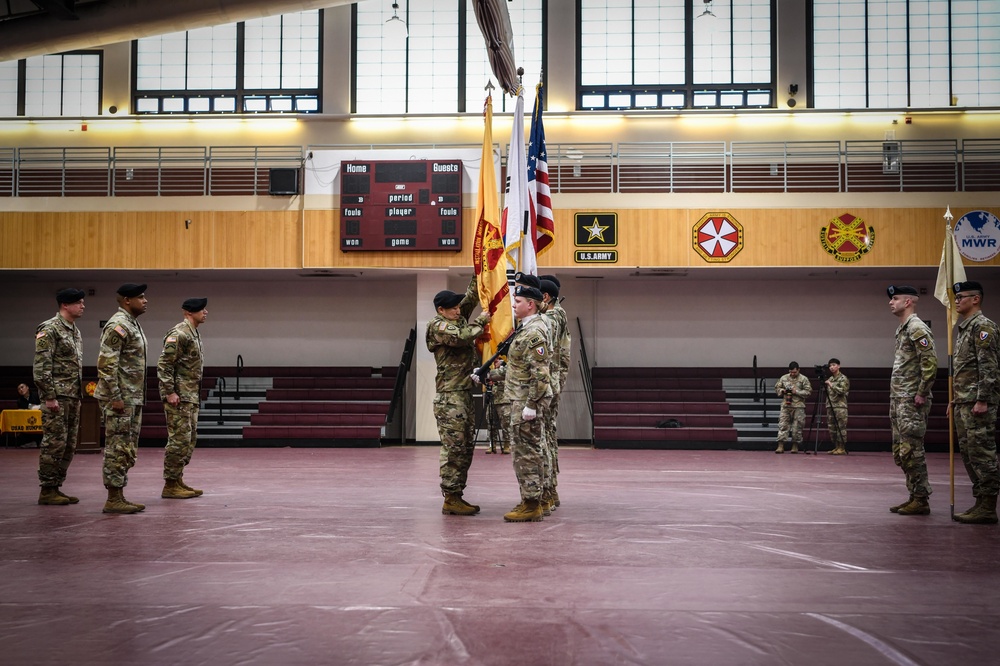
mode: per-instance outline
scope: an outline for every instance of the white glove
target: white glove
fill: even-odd
[[[525,406],[522,411],[522,419],[525,421],[531,421],[535,419],[537,415],[536,410],[530,407]]]
[[[473,372],[470,376],[471,380],[476,384],[481,384],[481,380],[478,374],[478,373]]]

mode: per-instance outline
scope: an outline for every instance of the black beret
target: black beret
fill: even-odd
[[[71,304],[76,303],[84,299],[85,295],[85,292],[81,290],[73,288],[66,288],[57,292],[56,297],[57,303],[62,304]]]
[[[122,285],[118,288],[117,293],[122,296],[127,298],[131,298],[139,296],[143,294],[147,288],[147,284],[141,284],[127,283]]]
[[[554,298],[559,297],[559,287],[556,283],[544,278],[540,279],[540,290],[543,294],[547,294]]]
[[[521,272],[517,272],[514,277],[514,283],[525,285],[540,290],[540,282],[537,276],[530,274]]]
[[[436,294],[433,300],[435,308],[451,308],[460,304],[464,298],[464,294],[460,294],[447,290],[442,290]]]
[[[983,289],[981,284],[975,281],[968,281],[964,282],[959,282],[954,284],[953,287],[954,293],[957,294],[963,291],[977,291],[983,294]]]
[[[516,284],[514,295],[539,301],[543,300],[542,292],[538,288],[522,284]]]
[[[188,312],[195,313],[205,309],[208,299],[206,298],[189,298],[183,302],[182,309]]]
[[[911,286],[900,286],[890,285],[886,290],[889,297],[896,295],[907,295],[918,296],[918,292],[917,289]]]
[[[559,288],[561,288],[561,284],[555,275],[543,275],[539,276],[539,280],[548,280],[552,282]]]

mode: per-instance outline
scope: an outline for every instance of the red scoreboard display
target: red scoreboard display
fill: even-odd
[[[407,161],[345,161],[341,163],[341,251],[445,250],[456,251],[462,250],[462,160],[411,160]]]

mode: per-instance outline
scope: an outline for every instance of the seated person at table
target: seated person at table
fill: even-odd
[[[25,410],[28,409],[40,409],[41,402],[36,391],[30,389],[26,383],[22,382],[17,387],[18,398],[17,399],[17,409]]]

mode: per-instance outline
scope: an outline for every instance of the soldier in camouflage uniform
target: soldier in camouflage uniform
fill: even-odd
[[[558,463],[558,446],[557,427],[558,411],[561,395],[568,375],[570,338],[568,318],[559,301],[560,284],[554,275],[547,275],[540,278],[541,288],[543,295],[544,318],[549,325],[552,344],[552,361],[550,375],[553,395],[545,418],[547,459],[545,488],[543,492],[543,502],[548,511],[554,510],[561,504],[557,490],[559,468]]]
[[[850,388],[849,379],[841,372],[839,359],[831,358],[828,362],[829,374],[825,381],[827,396],[827,402],[826,406],[828,426],[831,441],[835,447],[828,453],[834,455],[846,455],[848,412],[847,400]]]
[[[774,453],[783,454],[785,443],[790,440],[792,444],[791,453],[798,453],[803,436],[802,432],[805,419],[805,404],[812,391],[808,378],[801,374],[799,364],[794,361],[788,365],[789,372],[781,377],[775,384],[775,393],[783,399],[779,415],[779,428],[777,438],[778,445]]]
[[[60,309],[57,315],[39,325],[36,332],[33,371],[34,381],[39,393],[43,434],[40,450],[38,476],[41,488],[38,505],[65,505],[79,503],[78,497],[65,495],[60,489],[65,480],[76,449],[79,433],[83,359],[82,335],[74,322],[85,313],[84,291],[70,288],[61,290],[55,296]]]
[[[198,327],[207,319],[207,298],[192,298],[184,301],[182,308],[184,319],[164,336],[163,347],[157,366],[159,392],[164,404],[168,437],[164,455],[164,487],[160,497],[172,499],[185,499],[201,496],[204,491],[188,486],[183,479],[184,469],[190,461],[197,441],[197,428],[201,397],[201,385],[203,374],[203,349]]]
[[[930,513],[929,497],[932,492],[928,476],[923,442],[932,401],[931,389],[937,372],[937,357],[932,334],[928,326],[915,313],[918,291],[912,286],[891,286],[887,289],[890,310],[901,322],[896,331],[895,354],[890,383],[890,419],[892,430],[892,451],[895,464],[903,470],[910,496],[907,501],[889,508],[891,512],[903,515],[926,515]]]
[[[135,463],[146,388],[146,339],[137,319],[147,310],[146,285],[129,283],[121,286],[117,292],[118,310],[108,320],[102,332],[97,368],[99,380],[94,395],[99,401],[105,426],[105,445],[102,476],[109,495],[103,509],[105,513],[127,514],[142,511],[146,506],[125,500],[122,489],[127,485],[127,472]]]
[[[427,348],[434,356],[437,368],[434,412],[442,444],[440,456],[440,487],[445,499],[441,513],[456,515],[475,515],[481,507],[466,502],[463,497],[475,447],[475,417],[471,373],[478,365],[475,343],[490,318],[489,313],[481,313],[471,325],[467,319],[479,301],[476,280],[474,276],[464,296],[448,290],[439,291],[434,298],[436,314],[428,323],[425,339]]]
[[[996,424],[998,404],[1000,400],[1000,371],[998,361],[1000,332],[996,324],[982,313],[983,288],[979,282],[968,281],[954,284],[955,309],[963,318],[959,325],[958,338],[953,358],[954,378],[954,400],[952,406],[962,459],[972,484],[975,504],[971,509],[952,517],[958,522],[970,524],[997,524],[996,504],[1000,486],[996,447]]]
[[[503,517],[509,522],[540,521],[545,514],[542,500],[545,478],[545,439],[543,424],[552,394],[550,382],[551,362],[551,344],[548,327],[539,314],[543,295],[537,288],[518,283],[514,292],[514,315],[522,323],[508,350],[507,365],[495,372],[504,376],[505,389],[511,400],[512,459],[520,490],[521,502]]]

